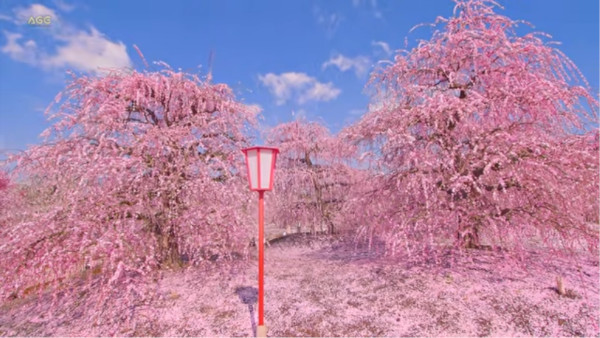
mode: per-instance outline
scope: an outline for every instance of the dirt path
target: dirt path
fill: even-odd
[[[478,336],[486,335],[519,336],[599,336],[598,262],[580,262],[579,267],[556,261],[556,266],[532,266],[529,271],[518,270],[513,266],[493,262],[500,258],[484,251],[471,261],[465,260],[433,273],[425,266],[402,267],[398,261],[377,259],[368,253],[353,253],[341,244],[334,249],[321,247],[320,243],[293,243],[282,241],[267,248],[265,286],[265,320],[270,336]],[[256,287],[256,262],[214,274],[192,270],[167,273],[158,283],[156,302],[136,310],[134,327],[113,334],[144,336],[252,336],[256,313],[255,308],[245,305],[236,289]],[[25,330],[22,318],[8,313],[0,315],[0,332],[5,335],[91,335],[84,317],[59,327],[50,328],[38,323],[35,329]],[[561,270],[569,288],[575,290],[576,298],[560,297],[553,288],[557,269]],[[491,265],[500,267],[492,272]]]

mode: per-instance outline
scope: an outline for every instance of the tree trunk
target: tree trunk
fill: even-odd
[[[479,228],[477,224],[471,224],[463,221],[462,217],[459,217],[459,229],[457,232],[457,238],[460,246],[464,248],[471,249],[480,247]]]
[[[459,244],[462,248],[469,249],[486,250],[490,251],[494,248],[490,245],[485,245],[481,243],[480,233],[481,223],[475,223],[473,224],[467,224],[460,227],[461,230],[457,231],[457,236]]]
[[[161,267],[182,267],[182,262],[177,240],[172,226],[170,226],[166,233],[157,234],[158,246],[159,250],[158,253],[160,258],[159,262],[161,265]]]
[[[312,162],[310,158],[310,153],[306,151],[305,156],[305,161],[310,169],[311,174],[312,172],[311,179],[315,190],[316,200],[316,206],[318,210],[320,218],[319,222],[320,221],[326,220],[323,200],[322,193],[322,189],[317,180],[315,176],[317,174],[313,170],[313,166]],[[311,228],[314,235],[316,233],[314,223]],[[329,223],[328,226],[329,229]]]
[[[332,221],[328,219],[327,221],[328,229],[328,234],[332,235],[335,234],[335,229],[334,225]]]
[[[154,234],[156,239],[157,249],[155,253],[158,262],[161,267],[182,267],[182,262],[179,250],[177,238],[172,225],[166,226],[167,221],[165,220],[159,214],[158,218],[151,221],[151,230]]]

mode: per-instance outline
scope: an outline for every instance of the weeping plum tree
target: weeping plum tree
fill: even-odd
[[[35,178],[50,199],[46,206],[21,222],[7,225],[1,229],[0,263],[2,296],[19,295],[34,283],[57,283],[78,271],[89,269],[114,284],[127,271],[146,272],[159,267],[178,265],[184,260],[194,264],[206,259],[228,258],[234,252],[242,253],[247,242],[244,207],[248,199],[246,181],[239,174],[242,157],[238,150],[247,144],[245,129],[253,125],[257,111],[234,100],[231,90],[225,85],[203,81],[196,76],[173,71],[167,68],[158,72],[114,71],[103,77],[73,76],[73,80],[56,100],[60,105],[50,117],[54,124],[43,133],[46,142],[10,159],[18,164],[12,173],[17,178]],[[23,210],[9,210],[17,214]]]
[[[576,66],[559,50],[547,43],[547,35],[540,33],[516,34],[517,22],[496,13],[493,1],[457,1],[454,17],[438,18],[433,26],[438,28],[429,40],[420,42],[413,50],[400,52],[392,63],[381,67],[372,76],[370,83],[374,89],[374,109],[344,132],[347,138],[370,150],[370,156],[377,160],[376,174],[370,184],[374,188],[355,200],[356,205],[366,206],[365,212],[351,215],[364,239],[383,238],[388,251],[427,252],[449,243],[461,248],[503,247],[517,253],[531,245],[542,245],[561,250],[586,248],[598,254],[598,132],[589,131],[597,127],[598,103]]]
[[[345,200],[346,191],[350,188],[355,178],[355,170],[350,167],[346,160],[350,157],[353,148],[330,134],[329,130],[321,124],[304,120],[298,120],[281,124],[269,131],[267,140],[269,144],[279,147],[280,153],[277,162],[277,177],[273,196],[274,222],[283,226],[293,226],[297,224],[287,224],[291,222],[310,224],[310,232],[315,232],[322,229],[317,229],[317,225],[325,226],[328,233],[334,233],[336,229],[336,223],[339,211]]]

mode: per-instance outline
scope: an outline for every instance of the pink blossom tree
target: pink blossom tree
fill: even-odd
[[[113,71],[103,77],[75,76],[64,92],[55,99],[60,105],[50,117],[54,124],[43,133],[45,142],[11,158],[17,165],[12,174],[16,177],[35,178],[38,183],[33,187],[43,191],[48,201],[35,209],[14,208],[9,211],[20,216],[21,221],[4,225],[0,232],[0,268],[3,272],[0,278],[2,298],[22,295],[34,285],[57,285],[83,271],[90,271],[110,287],[124,281],[128,272],[144,274],[157,268],[176,266],[186,262],[198,264],[205,260],[227,259],[244,253],[248,242],[246,204],[249,200],[246,178],[239,175],[243,157],[239,150],[248,144],[246,129],[254,125],[257,111],[234,100],[231,90],[225,85],[203,81],[196,76],[165,69],[159,72]]]
[[[348,160],[351,156],[353,148],[330,133],[328,129],[318,122],[312,122],[302,119],[278,125],[268,132],[267,143],[280,148],[280,153],[277,164],[277,178],[272,198],[273,208],[273,221],[283,227],[295,226],[299,223],[304,225],[308,224],[312,233],[324,230],[332,235],[336,230],[336,225],[339,212],[345,202],[345,196],[355,180],[355,170],[349,164]]]
[[[558,49],[553,48],[542,33],[529,33],[519,37],[515,31],[518,22],[494,12],[495,3],[490,0],[457,1],[454,17],[446,18],[438,17],[432,26],[437,28],[430,40],[422,41],[413,50],[400,52],[392,63],[381,67],[373,74],[370,82],[375,90],[373,109],[356,124],[343,132],[346,137],[369,151],[364,155],[377,161],[371,183],[372,189],[355,199],[355,206],[364,206],[364,212],[352,215],[349,220],[357,224],[361,237],[371,240],[382,238],[389,252],[432,252],[441,246],[454,245],[461,248],[502,247],[517,252],[537,244],[560,250],[578,250],[585,247],[597,255],[598,245],[598,133],[589,131],[597,127],[598,103],[576,66]]]

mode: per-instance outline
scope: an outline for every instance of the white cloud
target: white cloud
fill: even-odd
[[[109,40],[101,33],[92,27],[91,32],[81,31],[74,35],[68,37],[66,45],[59,47],[54,55],[48,57],[42,61],[43,65],[49,68],[68,68],[72,67],[79,70],[91,72],[96,72],[103,68],[123,68],[128,67],[132,64],[126,51],[126,46],[121,42],[114,42]]]
[[[313,14],[318,24],[325,30],[327,38],[330,38],[334,36],[336,32],[344,18],[343,16],[337,13],[330,13],[323,10],[320,7],[316,6],[313,9]]]
[[[310,101],[329,101],[336,98],[342,91],[335,87],[331,82],[327,83],[321,83],[315,78],[304,73],[292,72],[286,72],[278,75],[271,73],[264,75],[259,75],[259,79],[263,85],[267,87],[276,100],[276,105],[282,105],[293,98],[300,104]]]
[[[308,101],[329,101],[336,98],[341,92],[341,90],[335,87],[331,82],[325,83],[315,82],[306,92],[299,97],[298,102],[302,104]]]
[[[362,7],[364,3],[364,5],[372,10],[373,17],[379,20],[383,20],[383,14],[379,8],[377,1],[378,0],[353,0],[352,3],[353,7],[356,8]]]
[[[295,117],[296,120],[301,120],[306,119],[307,115],[307,114],[306,110],[302,109],[298,109],[300,110],[294,111],[292,112],[292,116]]]
[[[33,65],[36,64],[36,45],[33,40],[29,40],[22,44],[19,43],[19,40],[23,37],[21,34],[4,31],[4,34],[8,42],[0,50],[1,52],[6,54],[13,59],[16,60]]]
[[[41,32],[41,36],[36,37],[52,42],[54,48],[40,48],[34,40],[25,38],[23,34],[19,33],[4,31],[7,42],[0,50],[16,61],[27,63],[45,70],[68,69],[87,72],[99,73],[108,68],[124,68],[131,67],[131,61],[127,53],[125,45],[119,41],[112,41],[92,26],[89,31],[80,29],[61,20],[54,10],[40,4],[34,4],[25,8],[17,8],[13,10],[14,14],[12,21],[18,26],[27,24],[28,18],[32,16],[47,15],[51,16],[51,24],[46,28],[34,31]],[[66,12],[70,7],[66,4],[58,1],[56,5]],[[31,32],[35,30],[27,30]]]
[[[69,4],[61,0],[55,0],[54,3],[56,7],[60,10],[64,12],[70,12],[75,9],[75,5],[71,4]]]
[[[269,73],[265,75],[260,75],[259,79],[271,92],[275,96],[277,105],[282,105],[291,98],[293,92],[298,91],[306,87],[313,79],[309,76],[303,73],[289,72],[278,75],[273,73]]]
[[[387,43],[383,41],[372,41],[372,45],[380,47],[387,56],[391,56],[392,55],[392,51],[388,43]]]
[[[364,114],[365,113],[365,109],[353,109],[349,111],[349,114],[352,116],[359,116]]]
[[[39,4],[33,4],[28,7],[22,8],[17,8],[14,10],[15,16],[15,23],[22,25],[27,23],[29,18],[33,17],[42,16],[50,16],[52,20],[53,18],[55,21],[58,17],[55,11],[43,5]]]
[[[331,66],[336,66],[340,70],[344,72],[353,69],[358,77],[363,76],[368,70],[370,66],[370,61],[368,57],[362,56],[358,56],[354,58],[350,58],[340,54],[336,55],[338,56],[333,57],[322,65],[322,69],[325,69]]]

